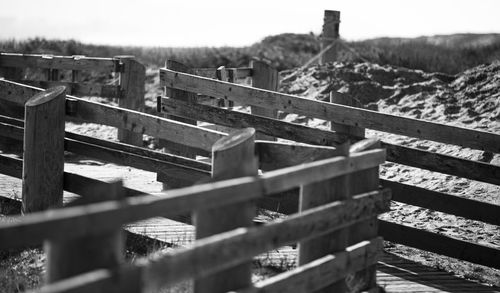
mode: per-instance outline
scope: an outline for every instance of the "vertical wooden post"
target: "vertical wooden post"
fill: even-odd
[[[212,152],[212,177],[217,180],[227,179],[245,176],[257,176],[257,162],[254,148],[255,130],[252,128],[238,130],[219,140],[213,145]],[[196,238],[198,239],[240,227],[247,227],[252,225],[252,220],[256,212],[255,201],[235,204],[209,209],[194,211],[194,221],[196,228]],[[210,292],[217,293],[240,289],[251,285],[251,261],[195,281],[195,293]]]
[[[23,72],[24,72],[22,68],[12,67],[1,67],[0,70],[0,77],[2,77],[8,80],[17,81],[21,80],[23,76]],[[0,58],[1,60],[1,55]]]
[[[303,186],[300,187],[299,207],[299,211],[304,211],[311,208],[335,201],[347,199],[350,197],[349,175],[342,176]],[[347,246],[349,229],[345,228],[319,237],[302,241],[299,244],[299,250],[298,261],[299,265],[303,265],[328,254],[339,252],[344,250]],[[348,292],[347,285],[344,281],[341,281],[314,292]],[[339,147],[339,155],[348,156],[348,144]]]
[[[120,226],[115,229],[105,234],[94,236],[81,237],[69,240],[47,240],[44,244],[47,255],[46,280],[48,284],[73,276],[99,268],[111,268],[116,267],[123,262],[124,256],[124,242]],[[125,197],[122,182],[118,181],[110,184],[104,188],[88,187],[93,190],[96,195],[91,198],[81,198],[69,204],[73,206],[108,200],[119,200]]]
[[[24,156],[23,158],[22,195],[23,202],[22,207],[23,213],[45,210],[52,207],[58,207],[62,205],[63,189],[64,154],[65,105],[65,87],[61,86],[49,89],[36,95],[25,104]]]
[[[324,21],[322,35],[321,50],[323,50],[329,46],[335,41],[338,40],[339,36],[340,15],[340,11],[328,10],[324,10]],[[324,64],[330,62],[337,61],[337,50],[335,45],[321,55],[320,64]]]
[[[228,82],[235,83],[237,82],[237,69],[233,68],[234,69],[227,69],[228,81]],[[229,100],[227,105],[230,109],[231,108],[235,106],[234,101],[230,100]]]
[[[188,146],[186,146],[170,141],[159,139],[159,145],[165,148],[167,152],[178,155],[190,158],[196,158],[196,150]],[[168,87],[165,87],[165,96],[172,99],[187,103],[196,103],[196,94],[189,92]],[[163,189],[184,187],[189,184],[170,177],[164,173],[157,173],[157,180],[163,182]],[[187,66],[179,62],[172,60],[167,60],[166,68],[176,71],[185,73],[194,74],[193,70]],[[166,118],[193,125],[197,125],[197,121],[191,119],[170,115],[166,115]],[[157,111],[161,112],[160,107]]]
[[[279,82],[278,71],[268,63],[260,60],[251,60],[250,66],[252,69],[252,86],[257,88],[269,90],[274,91],[278,91]],[[251,106],[251,113],[257,115],[276,119],[277,115],[277,111],[274,109],[269,109],[255,106]],[[257,133],[256,139],[272,140],[276,140],[275,138],[270,136],[259,133]]]
[[[352,181],[351,179],[350,187],[353,195],[376,190],[379,188],[379,166],[369,169],[356,172],[351,175]],[[349,245],[353,245],[362,241],[372,239],[378,236],[378,219],[376,216],[372,218],[355,224],[350,227],[349,234]],[[356,272],[350,279],[348,286],[351,291],[367,291],[376,287],[376,265],[373,265],[363,270]],[[378,139],[371,139],[359,142],[351,147],[351,153],[359,152],[382,147]],[[368,140],[368,144],[364,142]]]
[[[145,80],[145,67],[132,56],[117,56],[114,58],[119,58],[122,65],[122,72],[120,72],[120,82],[121,96],[118,101],[119,107],[130,109],[143,112],[144,110]],[[122,142],[138,146],[142,146],[143,144],[142,134],[122,129],[118,129],[118,140]]]
[[[226,66],[221,66],[216,69],[216,76],[217,80],[224,81],[228,82],[228,73],[225,67]],[[217,102],[218,107],[225,107],[228,105],[228,101],[227,101],[223,99],[219,99],[218,104]]]
[[[72,82],[77,83],[80,81],[80,71],[76,70],[72,70],[71,73],[71,78]]]
[[[50,69],[46,69],[46,77],[47,81],[58,81],[59,79],[59,70],[57,69],[48,68]]]
[[[365,129],[360,127],[352,126],[341,124],[336,123],[332,121],[331,124],[331,130],[344,134],[346,134],[350,136],[352,140],[359,140],[365,137]],[[341,92],[332,91],[330,94],[330,102],[348,106],[357,107],[361,107],[361,103],[353,98],[346,94],[340,93]]]
[[[375,190],[379,188],[379,166],[373,168],[353,173],[350,178],[350,194],[353,195]],[[343,283],[349,291],[357,292],[371,289],[376,287],[376,267],[372,266],[364,270],[357,272],[348,278],[336,284]],[[377,216],[373,218],[356,224],[348,228],[349,232],[348,245],[352,245],[361,241],[371,239],[377,236],[378,232],[378,223]],[[344,125],[332,122],[331,126],[331,130],[348,135],[353,141],[357,141],[365,137],[365,129],[360,127]],[[347,95],[336,92],[330,92],[330,102],[356,107],[361,107],[360,102]],[[375,139],[363,141],[353,145],[349,153],[354,153],[376,148],[380,148],[380,142]]]

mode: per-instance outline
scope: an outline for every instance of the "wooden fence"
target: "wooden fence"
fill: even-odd
[[[232,100],[238,103],[257,106],[332,121],[332,131],[322,130],[259,116],[193,103],[189,103],[163,98],[159,104],[160,110],[170,114],[235,128],[252,127],[265,134],[304,143],[331,146],[339,145],[348,139],[355,141],[363,138],[365,128],[381,131],[496,153],[500,153],[500,135],[488,132],[381,113],[346,105],[350,100],[338,93],[332,93],[332,103],[311,100],[299,97],[201,77],[164,68],[160,70],[160,83],[179,90]],[[381,235],[388,240],[467,261],[495,268],[500,268],[500,251],[494,248],[437,234],[403,225],[381,220],[379,222]],[[390,180],[381,180],[382,186],[393,189],[393,200],[495,225],[500,225],[500,207],[497,205],[456,196]],[[399,145],[382,141],[382,146],[387,149],[387,161],[493,184],[500,185],[500,167],[495,165]],[[291,205],[281,205],[281,212],[287,213],[296,212],[297,206]],[[296,199],[290,199],[286,202],[293,203]]]
[[[347,289],[351,283],[344,281],[346,276],[360,271],[358,279],[366,290],[374,287],[375,274],[372,268],[382,247],[381,240],[366,223],[389,208],[390,192],[378,188],[378,166],[385,161],[385,151],[376,147],[377,141],[365,140],[347,149],[288,146],[273,142],[254,143],[255,130],[247,128],[227,136],[219,133],[137,112],[65,96],[63,86],[44,91],[7,81],[0,81],[0,97],[26,106],[24,121],[6,116],[1,117],[2,136],[24,142],[24,160],[0,155],[0,173],[23,179],[23,194],[25,202],[40,202],[40,198],[55,198],[37,209],[60,207],[59,199],[63,189],[82,195],[82,199],[66,207],[46,212],[27,209],[28,214],[0,224],[0,250],[45,242],[47,253],[47,284],[40,292],[136,292],[151,290],[183,280],[194,278],[196,292],[208,292],[238,290],[242,292],[291,290],[312,291],[326,287]],[[63,148],[70,151],[150,169],[168,165],[189,174],[211,174],[216,182],[168,191],[160,195],[147,195],[122,187],[120,183],[106,183],[65,172],[59,167],[63,159]],[[214,145],[200,144],[204,151],[210,150],[213,159],[211,169],[196,161],[118,143],[108,142],[64,132],[65,116],[109,123],[116,119],[104,119],[110,115],[125,117],[119,126],[135,131],[136,126],[129,126],[125,121],[138,119],[144,128],[166,138],[183,128],[179,141],[188,145],[198,134],[201,141],[214,140]],[[120,227],[124,224],[157,216],[168,216],[175,219],[185,212],[194,212],[198,239],[191,248],[175,251],[142,263],[122,265]],[[249,263],[253,256],[284,245],[300,241],[300,267],[257,284],[252,284]],[[293,188],[300,188],[301,212],[281,220],[256,227],[252,225],[256,201],[282,194]],[[257,169],[262,165],[291,165],[294,159],[279,159],[266,162],[266,154],[287,149],[329,158],[273,170],[257,177]],[[38,130],[50,127],[60,129],[51,133]],[[47,120],[46,111],[60,114]],[[43,152],[39,159],[29,152]],[[190,131],[199,131],[189,139]],[[225,213],[232,221],[223,220]],[[153,121],[163,127],[151,126]],[[44,182],[48,175],[52,180]],[[30,201],[29,196],[38,196]]]
[[[102,58],[79,56],[61,56],[7,53],[0,53],[0,75],[9,80],[46,89],[55,86],[65,86],[68,94],[78,96],[97,96],[118,99],[119,107],[140,111],[144,111],[144,101],[145,67],[135,60],[133,56],[117,56],[113,58]],[[125,130],[119,128],[118,135],[119,140],[126,143],[142,146],[142,135]],[[115,84],[107,84],[85,81],[89,79],[102,79],[99,75],[109,75],[116,76]],[[8,109],[9,103],[3,102],[3,107]]]

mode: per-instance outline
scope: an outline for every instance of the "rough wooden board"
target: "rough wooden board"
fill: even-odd
[[[243,103],[280,110],[290,113],[302,114],[343,124],[367,128],[447,143],[483,150],[488,150],[496,153],[500,152],[500,135],[489,132],[475,130],[467,128],[447,125],[417,119],[409,118],[341,105],[311,100],[301,97],[229,83],[177,72],[161,68],[160,73],[160,81],[162,85],[169,85],[180,89],[221,98],[231,99],[236,102]]]
[[[64,56],[42,55],[26,54],[4,53],[0,53],[0,67],[22,67],[45,68],[49,68],[71,70],[101,70],[116,71],[118,60],[113,58],[100,58],[80,56]]]

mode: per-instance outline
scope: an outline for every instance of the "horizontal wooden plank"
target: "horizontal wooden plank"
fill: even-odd
[[[328,158],[340,155],[342,152],[335,148],[331,147],[324,147],[295,143],[286,143],[270,141],[256,141],[255,148],[259,158],[259,168],[263,171],[268,171],[314,161]]]
[[[387,149],[387,160],[401,164],[456,176],[493,184],[500,185],[500,166],[495,165],[482,162],[469,160],[453,156],[446,155],[413,148],[396,145],[382,142],[382,146]]]
[[[209,122],[231,127],[253,127],[262,133],[305,143],[309,143],[319,145],[334,145],[346,141],[347,137],[331,131],[323,130],[244,113],[208,106],[184,103],[165,98],[162,98],[162,108],[165,112],[185,117],[191,117],[197,120]],[[442,173],[463,177],[474,180],[500,185],[500,166],[455,157],[446,155],[393,144],[384,142],[382,145],[388,149],[387,160],[398,163]]]
[[[127,293],[131,293],[140,292],[143,288],[143,284],[140,279],[140,266],[122,265],[118,270],[106,269],[99,269],[85,273],[53,283],[44,285],[43,287],[35,291],[38,293],[71,293],[94,292]]]
[[[153,150],[147,148],[139,147],[123,143],[104,140],[74,133],[70,132],[66,132],[64,137],[71,139],[87,143],[96,145],[102,147],[120,151],[129,153],[150,158],[159,160],[173,164],[179,165],[190,168],[207,171],[211,171],[211,164],[184,157],[174,155]]]
[[[97,201],[92,199],[99,194],[95,191],[110,188],[111,183],[106,182],[95,179],[72,173],[64,172],[63,185],[63,190],[77,194],[92,201]],[[22,178],[22,159],[9,157],[0,155],[0,173],[20,179]],[[126,197],[145,196],[144,192],[126,187],[123,187],[124,195]],[[171,214],[169,219],[185,223],[188,218],[183,214]]]
[[[23,106],[30,99],[35,95],[41,91],[43,91],[43,89],[11,81],[9,81],[4,79],[0,79],[0,99]]]
[[[302,292],[314,292],[344,278],[348,274],[356,272],[369,266],[377,263],[378,255],[383,249],[383,242],[381,238],[376,238],[369,241],[364,241],[352,246],[347,247],[345,251],[340,252],[323,257],[306,264],[256,283],[253,287],[236,291],[240,293],[272,292],[293,292],[297,293]]]
[[[93,187],[102,189],[110,184],[108,183],[80,175],[67,172],[64,172],[63,189],[66,191],[71,192],[86,197],[91,197],[95,196],[94,189]],[[22,175],[23,160],[19,158],[5,156],[0,154],[0,173],[16,178],[21,179]],[[124,188],[126,197],[136,196],[144,193],[142,192],[128,188]]]
[[[119,67],[119,59],[113,58],[102,58],[79,56],[62,56],[44,55],[26,54],[4,53],[0,53],[0,67],[18,67],[45,68],[69,70],[95,70],[118,71]]]
[[[217,75],[216,74],[217,68],[213,67],[215,68],[194,68],[193,70],[195,75],[213,79],[217,79]],[[241,68],[226,68],[226,70],[233,70],[235,69],[237,74],[237,79],[243,79],[249,77],[251,77],[253,72],[252,68],[248,67],[239,67]]]
[[[228,268],[241,263],[261,253],[314,236],[349,226],[354,223],[374,216],[389,209],[390,191],[386,189],[381,191],[374,191],[355,196],[351,199],[327,204],[307,210],[299,214],[295,214],[282,220],[268,223],[257,227],[241,228],[205,238],[198,241],[189,249],[177,251],[159,257],[151,262],[147,267],[147,282],[158,285],[163,285],[185,279],[205,276]]]
[[[169,114],[184,117],[189,117],[199,121],[203,121],[235,128],[240,128],[253,127],[258,131],[265,134],[291,140],[319,145],[328,145],[332,146],[347,141],[348,137],[344,135],[330,131],[326,131],[297,124],[282,121],[275,119],[239,112],[229,110],[221,108],[208,106],[199,104],[189,104],[167,98],[162,98],[161,103],[161,110]]]
[[[148,157],[142,156],[104,147],[70,139],[65,139],[65,149],[68,151],[105,161],[118,164],[129,166],[140,169],[153,172],[161,172],[167,174],[172,177],[181,179],[188,178],[196,182],[210,178],[210,171],[205,171],[184,166]]]
[[[113,126],[122,129],[129,130],[133,132],[147,134],[170,141],[177,144],[186,145],[198,150],[201,155],[205,155],[211,151],[211,145],[217,140],[226,134],[179,122],[144,113],[123,108],[116,107],[88,101],[72,96],[68,95],[66,103],[67,118],[77,119],[89,122]],[[4,80],[0,80],[0,100],[5,100],[6,103],[16,103],[22,106],[30,98],[43,89]],[[24,114],[24,108],[16,108]],[[0,111],[2,108],[0,102]]]
[[[12,125],[0,122],[0,137],[6,138],[5,137],[13,139],[18,141],[22,141],[24,136],[24,128],[22,127]]]
[[[74,82],[52,81],[26,80],[18,80],[16,82],[46,89],[56,86],[65,86],[67,89],[67,94],[71,95],[80,96],[95,96],[113,98],[121,98],[121,87],[116,85],[110,85],[94,83]]]
[[[210,183],[163,192],[161,196],[155,196],[149,195],[125,199],[121,201],[111,201],[93,204],[82,207],[73,207],[45,213],[33,213],[16,220],[16,223],[0,223],[0,238],[5,240],[0,243],[0,249],[16,246],[39,243],[45,239],[68,239],[72,237],[98,235],[127,223],[157,216],[177,215],[200,207],[209,208],[221,205],[256,199],[264,195],[272,194],[291,189],[298,186],[374,167],[384,161],[385,155],[384,150],[372,150],[352,155],[350,158],[337,157],[268,172],[260,177],[247,177]],[[8,237],[8,235],[17,235],[17,237]]]
[[[3,123],[12,125],[17,126],[24,127],[24,120],[11,117],[8,116],[0,115],[0,123]]]
[[[432,252],[443,255],[493,268],[500,269],[500,250],[493,248],[480,245],[466,241],[456,239],[430,232],[407,226],[382,220],[379,220],[379,233],[385,240]]]
[[[381,183],[384,187],[391,188],[393,192],[393,200],[429,209],[459,216],[473,220],[481,221],[500,226],[500,206],[488,203],[434,191],[419,187],[388,180],[381,179]]]
[[[10,157],[0,154],[0,173],[6,175],[17,178],[22,178],[22,159]]]
[[[311,100],[306,98],[224,82],[178,72],[162,68],[160,72],[160,79],[161,85],[220,98],[228,99],[241,103],[310,116],[352,126],[367,128],[441,142],[500,153],[500,135],[492,133],[455,126],[445,125],[433,122],[387,114],[343,105]]]
[[[342,273],[356,271],[360,268],[376,262],[378,253],[383,247],[382,241],[379,237],[369,241],[365,241],[347,248],[346,251],[327,256],[300,268],[298,273],[294,270],[277,276],[262,282],[256,284],[256,288],[252,288],[237,292],[256,292],[255,289],[260,288],[280,288],[292,279],[312,277],[314,281],[318,276],[320,280],[326,282],[332,282],[338,278],[343,277]],[[40,292],[81,292],[87,290],[93,291],[120,292],[135,292],[139,288],[129,287],[136,283],[141,277],[146,280],[156,277],[150,275],[149,271],[155,271],[149,266],[154,266],[156,259],[151,262],[142,263],[138,265],[122,266],[113,272],[105,269],[97,270],[76,276],[61,282],[47,285],[42,288]],[[148,288],[161,285],[160,284],[169,280],[160,280],[154,284],[148,283]],[[319,272],[327,273],[322,277],[316,273]],[[298,284],[299,288],[304,288],[304,284]],[[318,282],[314,282],[316,287]]]
[[[184,176],[193,177],[189,180],[200,180],[210,174],[211,167],[210,164],[182,157],[121,143],[103,140],[70,132],[65,132],[65,150],[71,152],[118,164],[127,165],[140,169],[155,172],[159,171],[168,173],[173,172],[179,172],[179,176]],[[16,126],[0,122],[0,136],[7,137],[22,141],[24,128],[20,126]],[[20,124],[23,125],[22,120]]]
[[[15,103],[6,100],[2,100],[0,97],[0,115],[1,115],[18,119],[24,119],[24,110],[25,112],[24,106],[19,105]]]
[[[137,133],[146,134],[185,145],[205,151],[210,151],[214,142],[227,135],[219,132],[164,118],[153,115],[118,107],[78,99],[74,101],[74,108],[76,109],[70,117],[81,119],[85,121],[112,126],[122,129],[125,129]]]

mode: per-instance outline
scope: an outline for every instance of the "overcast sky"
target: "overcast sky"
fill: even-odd
[[[154,46],[242,46],[254,43],[269,35],[288,32],[293,33],[320,33],[325,9],[341,11],[340,35],[347,40],[356,40],[383,36],[400,37],[412,37],[426,35],[461,33],[500,33],[500,0],[424,0],[414,1],[392,0],[294,0],[287,1],[259,0],[225,0],[217,1],[183,0],[176,1],[162,0],[87,0],[83,1],[61,0],[0,0],[0,39],[24,39],[37,36],[49,38],[64,39],[72,38],[80,41],[99,44]]]

